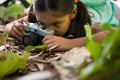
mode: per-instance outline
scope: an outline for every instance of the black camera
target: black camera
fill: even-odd
[[[41,25],[36,24],[38,23],[31,23],[27,24],[24,22],[21,24],[24,28],[26,33],[25,34],[22,39],[23,44],[26,46],[30,45],[35,46],[41,44],[43,39],[46,35],[54,35],[54,31],[50,29],[46,28],[45,28]]]

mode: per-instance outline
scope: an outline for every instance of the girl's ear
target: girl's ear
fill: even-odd
[[[74,19],[77,13],[77,8],[74,8],[72,11],[71,15],[71,19]]]

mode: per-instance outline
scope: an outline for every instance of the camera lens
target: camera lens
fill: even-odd
[[[30,45],[35,46],[41,44],[42,44],[42,38],[43,40],[44,36],[39,35],[33,32],[28,32],[23,36],[22,40],[24,45],[26,46]]]

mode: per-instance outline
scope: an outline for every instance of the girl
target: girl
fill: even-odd
[[[84,4],[81,2],[77,0],[33,0],[33,4],[32,9],[33,7],[33,13],[32,17],[34,17],[34,21],[32,19],[31,20],[29,15],[28,20],[33,22],[35,21],[36,21],[44,26],[54,30],[55,32],[55,36],[45,36],[44,40],[43,38],[43,43],[47,45],[48,49],[61,50],[69,50],[75,47],[79,47],[84,45],[85,41],[86,38],[84,37],[85,35],[84,25],[88,23],[91,24],[90,17],[86,8]],[[20,26],[20,22],[26,21],[27,19],[27,17],[20,19],[9,24],[5,27],[5,31],[6,31],[11,35],[19,39],[21,39],[24,33],[24,31],[23,27]],[[102,32],[100,32],[96,34],[97,36],[96,40],[99,42],[100,41],[105,37],[106,33]],[[34,16],[35,14],[35,18]]]

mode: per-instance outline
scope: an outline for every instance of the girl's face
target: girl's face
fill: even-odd
[[[42,23],[42,25],[47,27],[55,31],[55,35],[59,36],[63,36],[67,31],[71,23],[71,18],[70,14],[69,14],[62,16],[56,16],[56,13],[51,11],[43,12],[38,11],[40,12],[38,12],[36,11],[34,12],[38,22],[40,22],[41,25]]]

